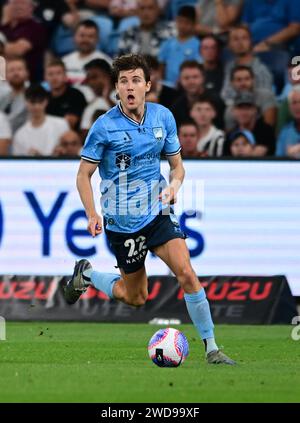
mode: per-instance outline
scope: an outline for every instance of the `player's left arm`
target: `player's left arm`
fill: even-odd
[[[184,179],[185,173],[181,156],[180,151],[178,154],[167,157],[170,167],[169,185],[162,191],[159,197],[162,201],[163,204],[172,204],[176,203],[177,199],[177,194],[181,186]]]

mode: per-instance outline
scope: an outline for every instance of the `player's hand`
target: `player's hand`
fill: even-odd
[[[171,205],[176,203],[177,202],[177,198],[176,193],[174,187],[170,186],[168,186],[160,193],[159,198],[159,200],[161,200],[163,205],[169,204]]]
[[[102,233],[102,219],[99,215],[95,214],[95,215],[89,217],[88,220],[88,224],[87,229],[90,234],[94,237]]]

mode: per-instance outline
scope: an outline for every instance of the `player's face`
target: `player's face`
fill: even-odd
[[[119,95],[121,103],[125,111],[130,112],[135,112],[144,107],[146,93],[150,91],[151,86],[151,82],[146,82],[144,73],[142,69],[139,68],[134,70],[121,71],[119,74],[118,81],[116,84],[116,90]]]

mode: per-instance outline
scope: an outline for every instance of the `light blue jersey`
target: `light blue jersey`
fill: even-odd
[[[91,128],[86,139],[81,155],[82,159],[95,163],[99,163],[99,172],[102,180],[100,189],[102,194],[101,202],[102,212],[105,218],[108,230],[125,233],[132,233],[141,229],[151,222],[163,208],[158,198],[160,188],[167,184],[160,171],[160,154],[170,156],[178,154],[181,149],[177,133],[176,123],[172,114],[166,107],[152,103],[146,103],[145,114],[140,124],[123,113],[121,106],[116,106],[98,118]]]

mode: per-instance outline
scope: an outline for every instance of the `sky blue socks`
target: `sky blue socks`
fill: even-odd
[[[110,298],[114,298],[113,293],[113,287],[116,281],[120,279],[121,277],[120,275],[107,273],[103,273],[90,269],[88,269],[83,272],[84,276],[85,276],[90,279],[93,286],[99,290],[105,293]]]
[[[211,315],[209,304],[206,297],[205,291],[202,287],[202,289],[196,293],[189,294],[185,293],[184,296],[186,303],[188,312],[192,321],[198,332],[200,336],[205,343],[206,347],[206,352],[207,354],[212,351],[218,349],[214,339],[214,327]]]

